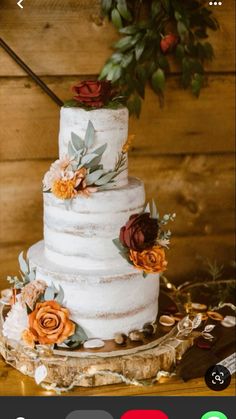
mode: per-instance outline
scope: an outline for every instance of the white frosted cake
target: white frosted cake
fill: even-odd
[[[119,235],[120,229],[127,221],[132,214],[138,214],[142,212],[145,204],[145,194],[143,182],[136,178],[128,177],[127,153],[124,153],[123,169],[116,177],[113,183],[103,190],[99,189],[88,196],[78,195],[72,199],[69,210],[65,205],[64,201],[51,193],[44,193],[44,241],[38,243],[29,248],[28,255],[30,265],[36,268],[36,278],[43,280],[48,284],[52,283],[57,287],[61,286],[64,292],[64,306],[68,308],[72,319],[83,328],[89,338],[94,337],[105,339],[112,339],[116,333],[128,334],[131,330],[142,329],[143,325],[155,321],[158,311],[159,273],[149,273],[148,278],[144,278],[141,270],[137,269],[121,256],[113,241]],[[89,120],[95,131],[95,141],[88,153],[107,143],[107,145],[100,162],[103,166],[104,170],[111,171],[115,169],[120,151],[126,142],[128,133],[128,110],[124,107],[117,109],[97,109],[88,111],[78,107],[70,108],[62,107],[60,117],[59,154],[62,159],[67,152],[72,132],[84,139]]]

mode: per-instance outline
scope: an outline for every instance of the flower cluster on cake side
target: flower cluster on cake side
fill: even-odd
[[[167,261],[165,255],[165,248],[169,247],[171,233],[170,230],[164,232],[163,227],[170,221],[174,221],[176,214],[165,214],[161,220],[154,201],[153,201],[139,214],[132,214],[126,224],[121,227],[119,237],[113,240],[113,242],[117,247],[121,255],[131,264],[136,268],[143,271],[144,277],[151,273],[163,273],[167,268]]]
[[[53,284],[47,285],[45,281],[36,279],[36,270],[30,266],[21,253],[19,257],[20,271],[21,277],[10,277],[6,278],[13,287],[13,293],[10,301],[11,307],[3,324],[3,334],[6,338],[21,342],[33,349],[36,345],[50,345],[52,346],[64,344],[65,347],[72,348],[77,347],[88,338],[83,329],[71,319],[69,310],[63,306],[64,292],[60,285],[58,290]]]
[[[116,164],[113,170],[106,171],[100,161],[107,147],[107,143],[95,149],[91,150],[95,139],[95,131],[92,123],[89,120],[84,140],[74,133],[71,133],[71,139],[68,145],[68,153],[60,159],[56,160],[51,166],[49,171],[45,175],[43,181],[43,191],[52,193],[58,198],[68,202],[79,196],[88,197],[92,193],[112,187],[116,178],[125,168],[125,156],[130,146],[134,136],[130,135],[123,146],[118,156]]]

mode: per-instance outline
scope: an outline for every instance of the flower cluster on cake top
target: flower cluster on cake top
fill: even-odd
[[[95,130],[91,121],[89,120],[84,140],[74,133],[71,133],[71,139],[68,144],[68,150],[67,155],[57,160],[51,165],[50,169],[45,175],[43,181],[43,191],[52,193],[58,198],[63,200],[67,203],[70,203],[72,199],[81,196],[87,197],[92,193],[112,186],[117,176],[125,169],[126,155],[130,146],[133,136],[129,136],[118,155],[117,161],[113,170],[106,171],[100,161],[107,147],[106,143],[99,147],[94,149],[95,135]]]
[[[86,110],[105,108],[115,109],[120,107],[124,102],[124,97],[120,96],[117,90],[112,85],[110,81],[106,80],[85,80],[78,83],[72,87],[73,99],[66,101],[64,104],[65,107],[80,107]]]
[[[170,230],[164,232],[163,227],[170,221],[174,221],[176,214],[167,214],[161,219],[160,219],[154,200],[152,203],[147,205],[143,213],[131,215],[125,225],[121,227],[120,231],[119,238],[113,240],[114,243],[123,257],[136,268],[143,271],[144,276],[151,273],[163,273],[167,268],[167,262],[165,256],[165,249],[169,246],[171,233]]]

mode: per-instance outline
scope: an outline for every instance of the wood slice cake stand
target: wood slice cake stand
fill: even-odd
[[[158,380],[160,376],[167,375],[172,372],[178,359],[193,345],[193,340],[190,338],[183,341],[176,339],[177,330],[176,326],[172,328],[159,325],[157,318],[158,325],[156,334],[151,337],[140,342],[128,342],[124,347],[116,344],[114,341],[106,341],[104,347],[99,349],[81,349],[73,350],[61,348],[53,349],[45,345],[37,345],[36,349],[32,349],[16,342],[7,340],[2,334],[2,325],[4,318],[4,308],[1,304],[0,343],[0,352],[4,359],[8,363],[24,374],[35,378],[37,383],[48,389],[54,389],[59,391],[68,390],[76,386],[90,387],[103,385],[116,384],[124,382],[128,384],[140,385]],[[160,298],[160,302],[167,304],[169,298],[161,294]],[[160,309],[160,313],[165,310]]]

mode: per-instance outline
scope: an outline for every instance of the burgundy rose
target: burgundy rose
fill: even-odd
[[[109,102],[112,97],[112,87],[110,81],[96,81],[89,80],[80,82],[78,85],[73,86],[73,90],[76,94],[73,99],[80,103],[89,107],[100,108]]]
[[[177,44],[179,40],[178,36],[172,33],[171,33],[169,34],[168,34],[161,39],[160,46],[161,50],[164,54],[170,52]]]
[[[120,233],[119,239],[123,246],[124,246],[137,251],[143,250],[154,245],[158,232],[158,225],[157,220],[150,217],[150,213],[144,213],[140,214],[135,214],[130,216],[129,220],[126,225],[121,228]]]

